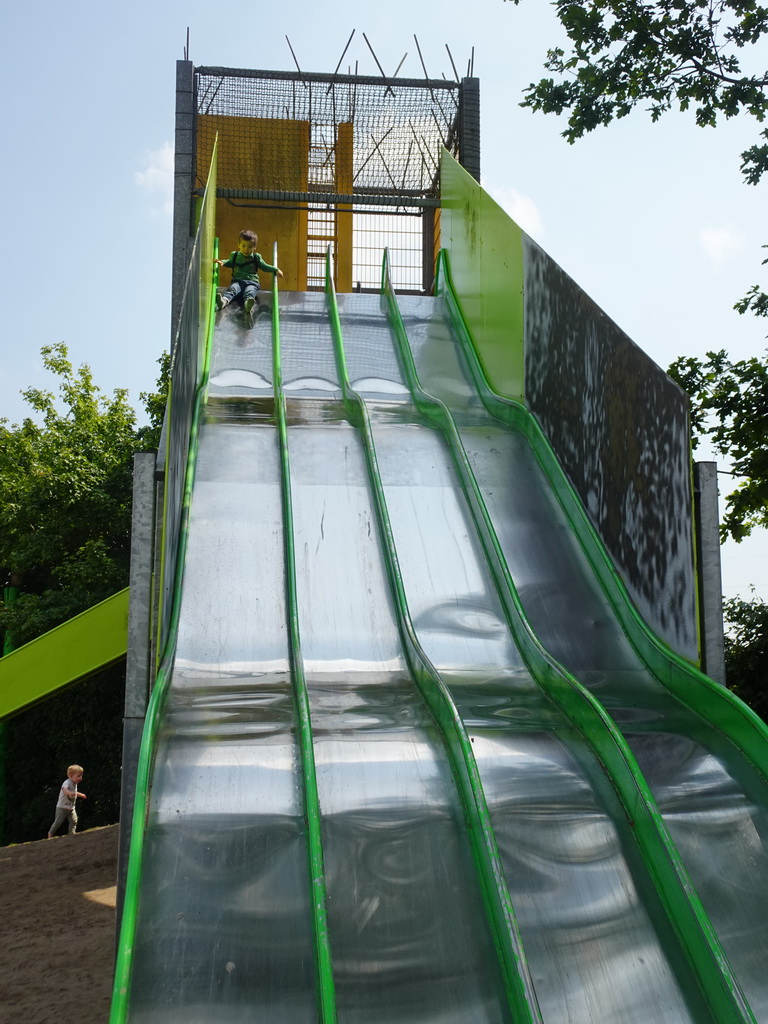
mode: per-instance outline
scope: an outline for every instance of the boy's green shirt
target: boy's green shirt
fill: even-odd
[[[243,255],[239,250],[234,250],[222,266],[232,268],[232,281],[250,281],[259,282],[258,273],[259,269],[276,274],[278,268],[268,264],[259,253],[253,253],[247,256]]]

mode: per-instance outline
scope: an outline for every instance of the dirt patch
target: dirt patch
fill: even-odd
[[[74,835],[0,848],[0,1020],[5,1024],[107,1024],[110,1006],[115,944],[115,883],[117,870],[118,826],[114,825]]]

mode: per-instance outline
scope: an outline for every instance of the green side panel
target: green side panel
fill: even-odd
[[[60,689],[85,678],[115,662],[127,654],[129,589],[127,588],[0,659],[0,719],[7,718],[44,699]]]
[[[453,283],[465,320],[469,325],[486,375],[494,390],[505,397],[524,400],[524,279],[522,230],[444,148],[441,163],[441,245],[449,254]]]

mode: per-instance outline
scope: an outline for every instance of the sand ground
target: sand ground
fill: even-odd
[[[109,1015],[115,947],[115,883],[117,867],[118,825],[0,849],[0,1021],[4,1024],[106,1024]]]

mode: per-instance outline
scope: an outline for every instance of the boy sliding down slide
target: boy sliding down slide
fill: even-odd
[[[213,261],[220,266],[232,268],[232,284],[223,292],[216,295],[216,309],[221,310],[239,295],[242,295],[245,311],[250,315],[258,301],[259,280],[258,273],[259,269],[284,277],[279,267],[268,265],[259,253],[254,251],[259,239],[256,233],[250,230],[242,230],[239,235],[238,249],[233,251],[227,260],[217,259]]]

